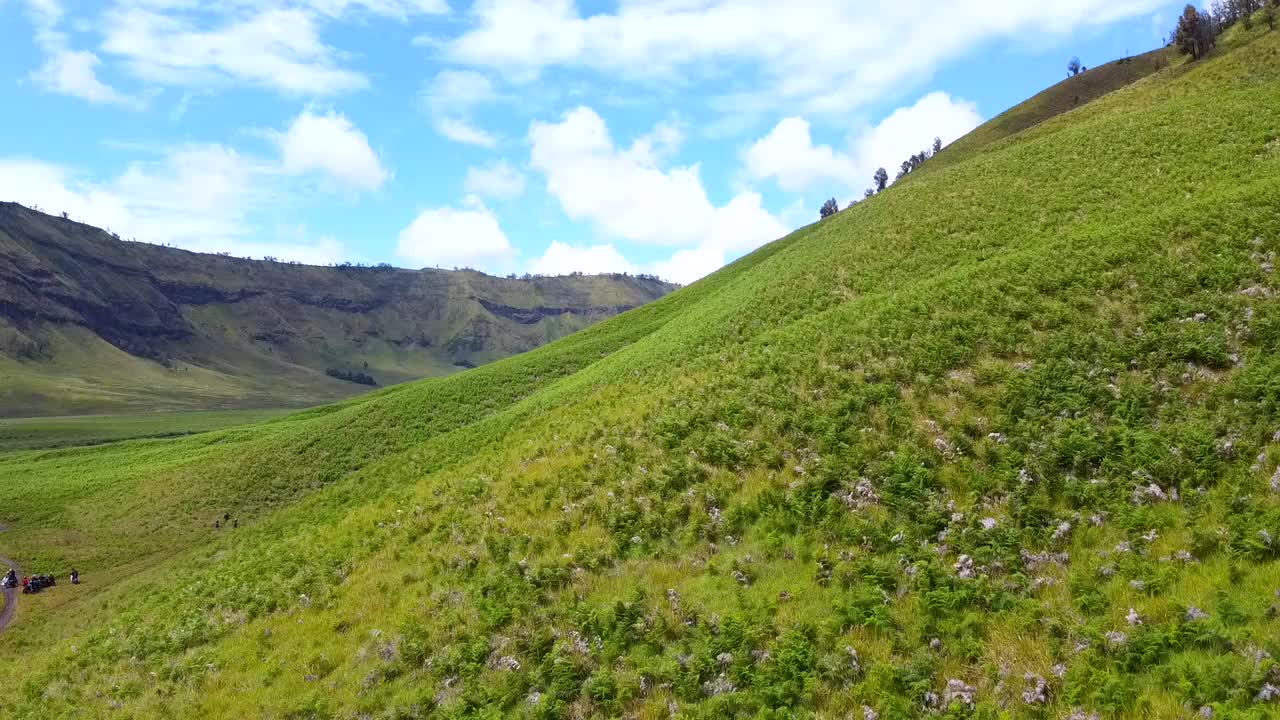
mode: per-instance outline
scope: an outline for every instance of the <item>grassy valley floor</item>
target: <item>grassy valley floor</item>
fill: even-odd
[[[132,415],[92,415],[53,417],[0,419],[0,453],[14,451],[94,445],[132,439],[170,437],[205,432],[274,419],[295,410],[268,410],[197,411],[187,412],[160,412]]]

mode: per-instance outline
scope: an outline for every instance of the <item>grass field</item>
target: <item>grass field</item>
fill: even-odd
[[[0,419],[0,452],[94,445],[130,439],[169,437],[206,432],[273,419],[289,412],[289,410],[228,410],[230,411],[161,412],[138,415],[94,415],[36,418]]]
[[[1280,711],[1270,692],[1280,679],[1280,278],[1280,32],[1232,34],[1207,61],[1158,69],[1144,80],[986,146],[768,246],[690,287],[525,355],[258,424],[186,437],[0,456],[2,546],[36,573],[79,566],[89,584],[23,599],[17,631],[0,636],[0,683],[12,717],[531,718],[814,718],[879,717],[1186,719],[1208,706],[1216,718],[1263,720]]]

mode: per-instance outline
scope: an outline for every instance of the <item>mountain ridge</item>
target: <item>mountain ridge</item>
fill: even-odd
[[[340,265],[328,267],[236,258],[120,240],[97,228],[9,203],[0,203],[0,356],[19,377],[45,376],[0,391],[0,415],[32,410],[32,397],[16,395],[25,384],[56,391],[58,375],[75,375],[74,368],[40,371],[57,365],[56,351],[72,357],[93,342],[79,333],[74,339],[58,338],[68,328],[81,328],[134,359],[117,358],[140,373],[158,377],[147,361],[169,368],[190,365],[217,372],[220,387],[201,398],[197,387],[187,391],[192,406],[236,407],[236,389],[259,396],[250,403],[296,406],[348,396],[354,389],[324,375],[328,369],[367,371],[384,384],[443,374],[523,351],[659,297],[675,287],[651,277],[622,275],[498,278],[476,272]],[[146,388],[139,382],[125,401],[108,397],[63,403],[36,400],[35,406],[64,413],[108,410],[114,405],[146,405]],[[267,380],[284,374],[288,392],[272,393]],[[98,361],[83,360],[83,376],[91,376]]]

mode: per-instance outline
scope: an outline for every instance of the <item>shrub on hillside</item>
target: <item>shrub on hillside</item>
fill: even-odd
[[[833,197],[832,199],[827,200],[820,209],[820,216],[824,219],[839,212],[839,207],[837,202]]]
[[[941,138],[936,136],[931,146],[927,149],[911,156],[902,163],[900,170],[895,179],[896,182],[917,169],[933,157],[933,155],[940,151],[942,147]]]
[[[376,381],[369,374],[351,371],[345,371],[333,368],[326,369],[326,375],[333,378],[359,384],[371,386],[377,386]]]

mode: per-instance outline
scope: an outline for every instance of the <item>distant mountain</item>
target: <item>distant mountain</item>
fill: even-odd
[[[619,275],[503,279],[472,271],[410,270],[387,267],[320,267],[201,254],[146,243],[124,242],[95,227],[52,216],[12,203],[0,203],[0,416],[102,412],[129,410],[305,405],[349,396],[379,385],[446,374],[528,350],[669,293],[675,287],[654,278]]]

